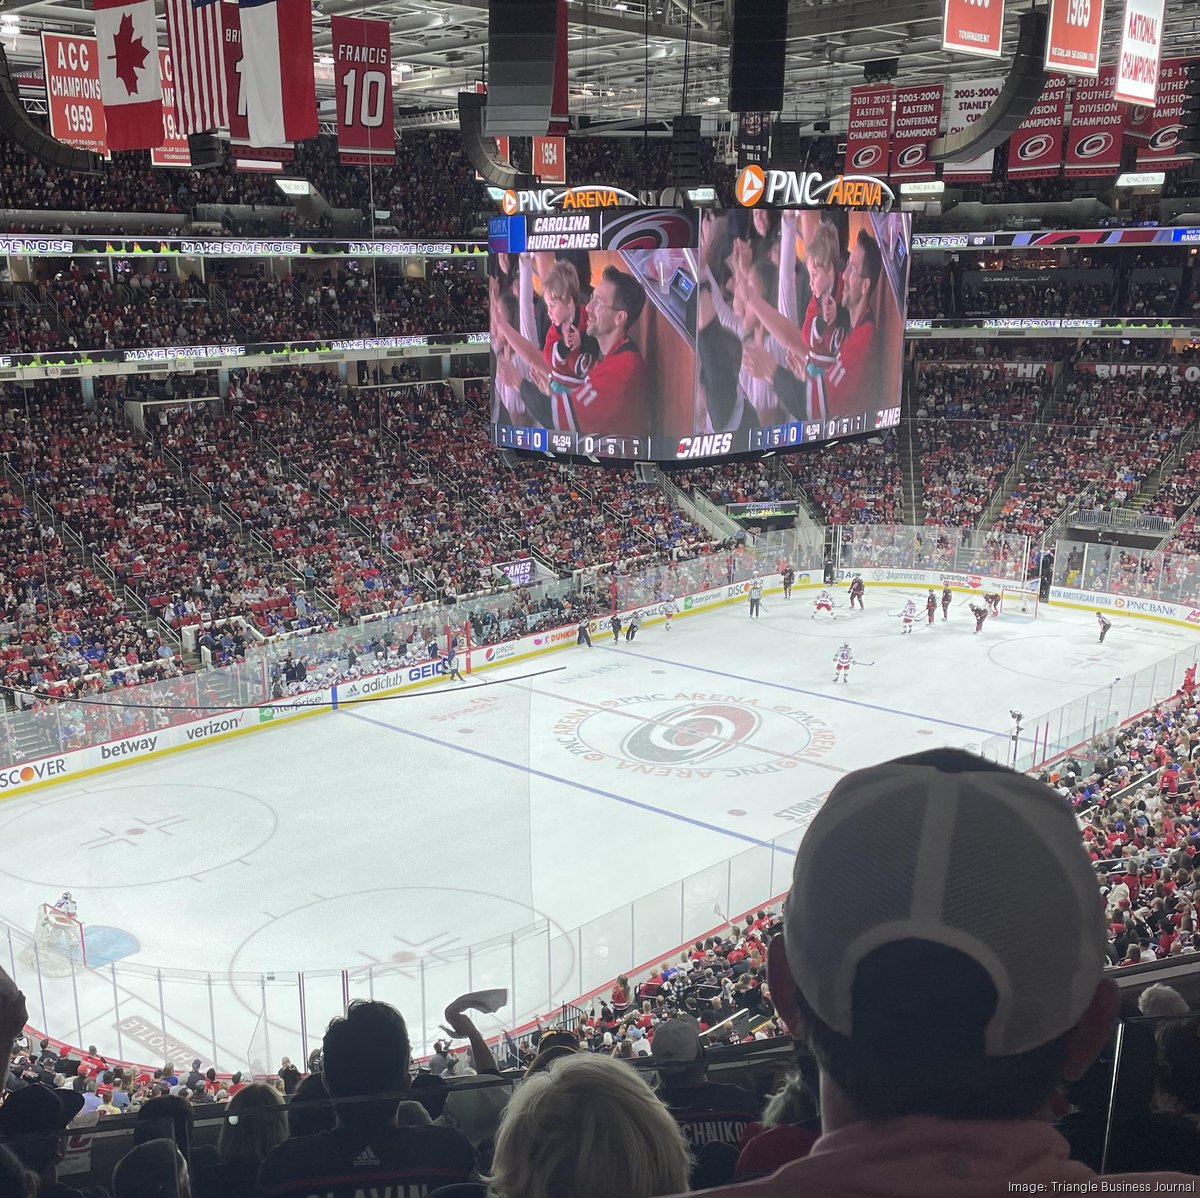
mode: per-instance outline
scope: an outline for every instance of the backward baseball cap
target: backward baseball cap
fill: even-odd
[[[974,991],[968,1001],[990,1002],[978,1012],[985,1057],[1012,1057],[1051,1042],[1075,1025],[1088,1007],[1106,962],[1103,911],[1097,881],[1069,806],[1051,787],[959,750],[937,749],[856,771],[839,781],[807,829],[796,858],[793,885],[784,907],[784,941],[791,973],[813,1013],[838,1034],[855,1040],[855,1016],[866,1022],[865,1004],[856,1010],[855,985],[862,964],[872,957],[873,988],[882,1003],[911,1006],[922,997],[922,979],[903,969],[887,977],[888,947],[918,940],[960,953],[981,969],[995,991],[994,1004]],[[861,859],[885,864],[864,887],[845,886],[846,862]],[[932,1050],[938,1046],[936,1022],[919,1033]],[[1053,946],[1050,953],[1036,951],[1038,944]]]

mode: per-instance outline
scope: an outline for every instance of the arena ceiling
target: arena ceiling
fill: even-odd
[[[597,122],[636,125],[647,115],[656,120],[672,117],[682,109],[686,63],[688,110],[717,119],[727,116],[729,16],[726,0],[569,0],[570,23],[571,113]],[[899,56],[899,82],[939,81],[953,75],[1002,75],[1009,64],[944,54],[940,48],[942,0],[789,0],[785,118],[810,123],[830,115],[835,133],[844,119],[848,88],[863,81],[863,64],[875,59]],[[315,7],[318,89],[332,95],[329,18],[338,14],[385,18],[391,26],[394,63],[398,64],[397,102],[405,113],[399,125],[453,124],[456,92],[482,77],[487,45],[487,0],[318,0]],[[89,0],[0,0],[0,39],[15,67],[40,66],[39,30],[90,31],[93,23]],[[1166,54],[1200,54],[1200,0],[1168,4]],[[1106,58],[1114,57],[1122,6],[1119,0],[1109,0],[1105,21]],[[1028,6],[1007,4],[1005,46],[1010,55],[1016,43],[1017,17]]]

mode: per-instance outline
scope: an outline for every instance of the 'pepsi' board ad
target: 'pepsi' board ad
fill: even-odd
[[[597,459],[679,461],[783,449],[894,427],[899,419],[911,228],[909,214],[833,208],[793,210],[762,207],[723,211],[647,210],[575,213],[525,213],[494,219],[489,230],[489,305],[493,376],[491,420],[495,442],[502,447]]]

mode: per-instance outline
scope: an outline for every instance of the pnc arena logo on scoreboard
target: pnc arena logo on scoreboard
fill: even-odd
[[[736,181],[735,194],[738,203],[747,208],[759,205],[810,208],[828,206],[890,210],[896,197],[890,186],[879,178],[868,175],[839,175],[827,180],[818,172],[799,172],[770,169],[765,170],[755,163],[743,168]]]
[[[639,204],[638,197],[623,189],[613,185],[597,184],[584,187],[570,187],[558,190],[547,188],[528,190],[508,190],[503,193],[500,200],[503,213],[510,216],[528,213],[613,208],[618,206]]]

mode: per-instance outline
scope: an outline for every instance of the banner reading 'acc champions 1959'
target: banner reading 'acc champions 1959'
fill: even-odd
[[[911,231],[909,214],[828,206],[801,210],[760,206],[728,211],[629,209],[530,212],[493,218],[489,229],[490,319],[493,366],[493,428],[497,445],[541,452],[629,460],[685,460],[790,447],[897,425]],[[801,193],[858,195],[855,183],[797,181]],[[520,198],[506,207],[534,202]]]

